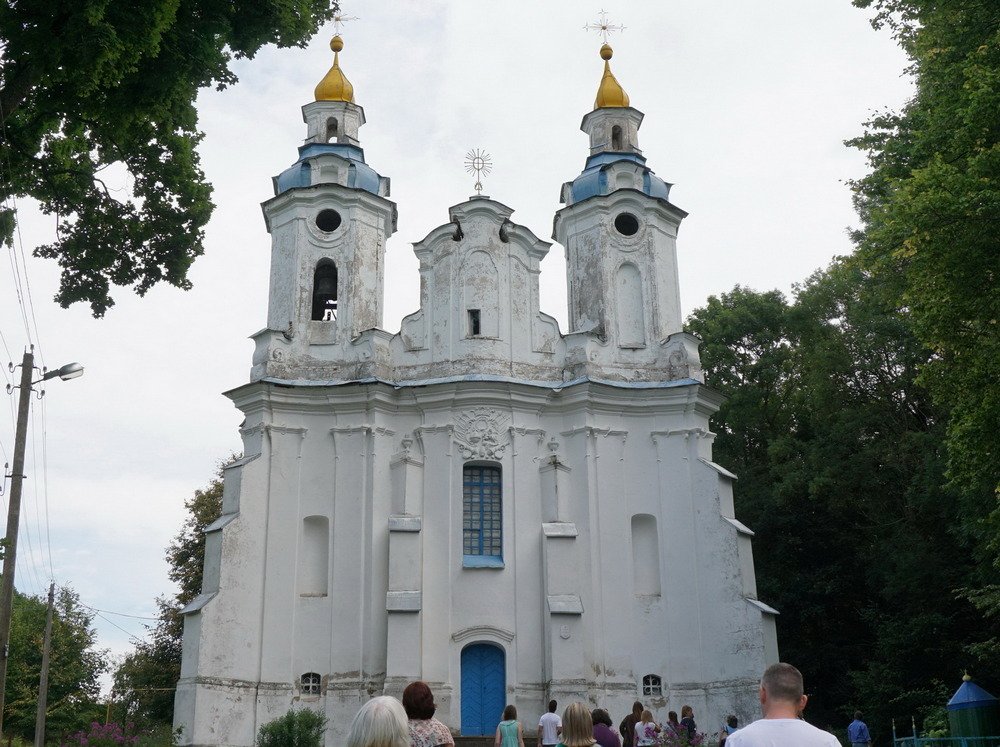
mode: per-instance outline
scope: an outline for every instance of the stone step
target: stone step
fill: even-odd
[[[458,736],[454,738],[456,747],[493,747],[495,740],[495,736]],[[537,742],[537,737],[533,735],[531,736],[524,734],[524,741],[525,747],[538,747]]]

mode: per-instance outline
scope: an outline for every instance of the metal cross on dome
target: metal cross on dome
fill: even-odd
[[[616,25],[609,22],[606,11],[602,9],[599,13],[600,18],[597,23],[589,23],[584,26],[584,30],[597,31],[602,35],[604,43],[607,43],[609,36],[615,32],[625,31],[625,25]]]
[[[466,155],[465,165],[467,172],[475,174],[476,178],[476,182],[474,188],[479,195],[482,195],[483,186],[481,181],[482,175],[488,175],[492,170],[492,163],[490,154],[478,148],[469,151]]]
[[[335,34],[339,35],[344,24],[351,21],[358,20],[360,19],[355,16],[349,16],[338,11],[333,17],[334,29]]]

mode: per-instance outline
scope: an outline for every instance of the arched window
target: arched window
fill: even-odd
[[[662,696],[662,682],[660,676],[653,674],[648,674],[643,677],[642,684],[642,692],[644,696]]]
[[[322,679],[319,674],[310,672],[302,675],[300,679],[300,687],[302,695],[320,695],[322,688]]]
[[[326,130],[326,142],[335,142],[337,139],[339,134],[338,127],[338,123],[337,119],[332,117],[327,121]]]
[[[312,321],[332,321],[336,319],[338,291],[338,275],[335,263],[328,259],[323,259],[318,264],[315,271],[312,301]]]
[[[612,140],[611,146],[613,151],[620,151],[623,149],[622,144],[622,130],[620,126],[616,125],[612,127],[611,141]]]
[[[463,564],[467,566],[496,566],[502,564],[502,501],[501,470],[498,466],[466,465],[463,469]]]

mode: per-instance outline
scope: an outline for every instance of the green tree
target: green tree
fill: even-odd
[[[978,0],[853,0],[856,6],[877,9],[874,25],[891,27],[910,60],[917,93],[900,112],[880,114],[867,123],[867,132],[850,143],[867,152],[871,173],[853,185],[862,227],[855,235],[860,261],[880,279],[882,290],[900,310],[905,310],[917,338],[934,353],[922,366],[920,380],[949,413],[948,446],[949,476],[967,502],[989,501],[1000,484],[1000,443],[995,428],[1000,419],[1000,382],[995,369],[1000,356],[1000,181],[1000,19],[995,4]],[[988,527],[982,523],[969,528],[988,535]]]
[[[172,723],[174,692],[180,674],[183,619],[179,612],[201,592],[205,544],[204,531],[221,514],[223,486],[221,475],[202,490],[196,490],[194,496],[184,503],[188,513],[183,526],[166,551],[170,579],[178,585],[178,592],[172,599],[158,598],[159,622],[151,629],[149,639],[136,643],[135,650],[125,657],[114,673],[114,694],[117,706],[124,711],[115,713],[122,721],[133,720],[145,725]]]
[[[302,46],[335,11],[338,3],[321,0],[54,0],[5,3],[0,9],[0,199],[15,196],[36,198],[45,213],[57,216],[57,240],[36,250],[38,255],[55,259],[63,269],[56,299],[64,306],[80,301],[89,302],[93,314],[100,317],[113,304],[110,285],[132,286],[140,296],[161,280],[187,289],[187,272],[193,260],[203,252],[204,227],[212,213],[211,190],[200,167],[196,146],[202,137],[194,104],[199,89],[209,86],[224,88],[237,80],[229,66],[233,58],[252,57],[263,45]],[[114,165],[130,174],[130,194],[114,194],[102,180],[103,172]],[[0,239],[11,242],[14,224],[13,212],[0,211]]]
[[[92,612],[80,605],[78,595],[66,587],[57,589],[53,619],[47,716],[47,732],[52,735],[63,734],[91,720],[98,713],[99,677],[107,668],[107,652],[94,647],[96,634],[92,626]],[[47,605],[47,600],[15,593],[11,627],[4,721],[5,731],[25,739],[33,739],[34,732]]]
[[[716,459],[740,473],[735,492],[738,514],[756,531],[755,554],[761,597],[779,608],[778,627],[782,658],[801,666],[812,697],[807,717],[821,725],[841,724],[855,707],[864,707],[873,727],[887,734],[890,717],[921,713],[938,704],[967,665],[986,679],[1000,675],[994,662],[969,650],[969,644],[982,639],[983,617],[955,591],[978,573],[971,551],[972,539],[963,527],[965,509],[944,477],[946,414],[916,381],[930,354],[913,333],[909,317],[887,301],[876,278],[853,261],[839,261],[796,289],[791,303],[775,292],[757,293],[740,287],[696,310],[687,324],[705,340],[702,351],[709,384],[730,397],[714,419]]]

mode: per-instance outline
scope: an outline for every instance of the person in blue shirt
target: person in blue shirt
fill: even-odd
[[[872,743],[871,737],[867,726],[862,719],[863,714],[859,711],[854,712],[854,719],[848,727],[847,732],[849,741],[852,747],[856,745],[860,746],[869,747]]]

